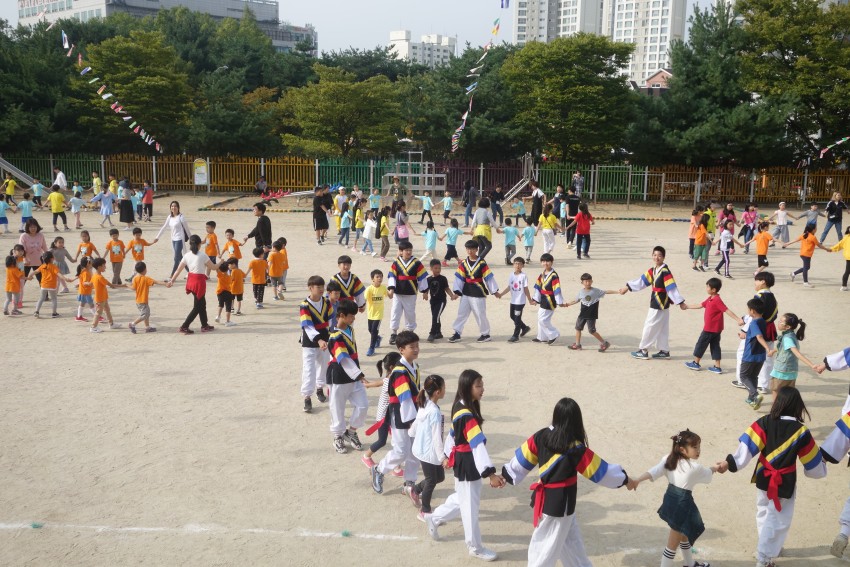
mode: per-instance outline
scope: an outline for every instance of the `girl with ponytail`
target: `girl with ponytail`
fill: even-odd
[[[427,515],[431,514],[431,499],[434,487],[445,480],[444,465],[447,461],[444,451],[444,419],[437,402],[445,397],[445,381],[440,375],[428,375],[417,397],[418,410],[416,419],[409,432],[414,439],[412,450],[414,456],[420,460],[424,479],[412,488],[411,497],[415,504],[419,502],[421,508],[418,513],[418,519],[425,521]]]
[[[806,323],[794,313],[786,313],[777,319],[777,328],[779,334],[776,340],[776,354],[773,368],[770,374],[770,387],[775,400],[778,390],[787,387],[795,387],[799,368],[799,361],[805,362],[810,368],[815,369],[816,365],[799,351],[800,343],[805,337]]]

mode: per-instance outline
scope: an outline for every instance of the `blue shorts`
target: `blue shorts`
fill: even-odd
[[[88,304],[93,306],[94,304],[92,295],[83,295],[81,294],[77,296],[77,298],[80,303],[80,304],[84,305]]]
[[[27,221],[33,218],[33,217],[29,216],[31,217],[22,217],[21,220],[22,226],[24,223],[25,225]]]
[[[0,217],[0,225],[7,225],[8,223],[8,218],[4,216],[5,217]]]

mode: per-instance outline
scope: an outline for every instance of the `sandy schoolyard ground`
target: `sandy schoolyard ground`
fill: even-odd
[[[290,265],[286,299],[257,312],[248,292],[238,326],[185,337],[175,332],[192,304],[181,288],[153,287],[150,302],[157,333],[132,335],[125,326],[136,313],[132,292],[112,289],[110,303],[122,329],[94,335],[74,319],[74,295],[60,296],[60,319],[32,319],[34,288],[27,285],[23,317],[0,320],[6,362],[0,378],[0,565],[469,565],[460,522],[441,527],[442,542],[431,542],[408,499],[400,493],[401,479],[386,477],[384,495],[375,495],[359,453],[336,454],[331,445],[328,409],[314,400],[314,414],[303,414],[299,392],[301,360],[297,307],[312,273],[330,277],[342,252],[333,239],[320,248],[311,236],[309,213],[272,214],[274,236],[287,236]],[[640,362],[628,355],[637,345],[649,301],[647,291],[602,299],[598,329],[613,345],[607,353],[596,352],[596,340],[586,337],[584,352],[569,351],[577,308],[559,309],[553,318],[563,337],[553,346],[531,344],[531,334],[517,344],[506,344],[511,328],[507,298],[487,300],[494,341],[476,345],[478,331],[471,318],[459,344],[421,342],[422,376],[435,372],[447,378],[449,392],[441,407],[448,414],[460,371],[471,366],[485,375],[484,428],[492,460],[499,468],[527,436],[549,423],[554,402],[567,395],[581,403],[591,447],[605,459],[622,464],[632,476],[645,471],[670,449],[670,436],[687,427],[702,435],[702,463],[711,464],[735,449],[738,436],[761,414],[744,405],[745,392],[729,385],[738,340],[729,319],[723,341],[725,374],[693,373],[684,367],[702,327],[702,311],[671,312],[673,360]],[[708,274],[691,272],[687,254],[687,223],[600,220],[592,230],[591,260],[578,262],[559,240],[555,264],[568,299],[578,291],[580,273],[591,272],[596,286],[614,290],[649,267],[652,245],[666,245],[669,264],[688,303],[703,301]],[[644,483],[636,493],[600,488],[581,478],[577,511],[586,546],[595,566],[657,566],[668,530],[656,515],[666,485]],[[800,263],[796,249],[770,251],[781,312],[794,311],[810,325],[801,351],[817,360],[848,345],[850,294],[837,290],[844,263],[839,254],[814,253],[811,290],[789,282],[788,273]],[[745,473],[719,475],[694,493],[708,529],[696,544],[698,559],[727,567],[754,565],[756,489],[749,484],[752,464]],[[828,553],[848,487],[850,472],[845,465],[831,466],[826,480],[799,479],[795,520],[780,565],[791,567],[842,564]],[[523,565],[532,528],[529,482],[497,491],[485,487],[480,509],[484,543],[499,552],[502,565]],[[818,442],[828,435],[847,394],[850,373],[814,375],[806,369],[797,381],[812,414],[811,427]],[[210,199],[179,197],[192,231],[202,231],[205,220],[217,220],[220,240],[230,227],[242,238],[255,223],[249,212],[198,212]],[[752,293],[755,256],[733,255],[733,281],[725,281],[721,296],[739,316]],[[171,249],[166,239],[147,251],[150,276],[161,280],[169,274]],[[365,358],[366,322],[362,315],[356,323],[364,372],[376,379],[376,358]],[[655,211],[602,206],[590,209],[598,216],[659,216]],[[499,236],[489,259],[501,285],[508,279]],[[376,259],[355,255],[354,270],[365,282],[371,269],[390,267]],[[144,224],[144,237],[152,240],[164,217],[167,198],[155,204],[156,222]],[[91,212],[82,217],[101,250],[108,237]],[[427,304],[417,310],[423,340],[431,321]],[[443,316],[444,335],[454,319],[458,304],[451,301]],[[435,506],[451,494],[451,479],[435,491]],[[18,236],[0,236],[0,248],[8,251]],[[63,234],[70,249],[78,245],[77,231]],[[535,327],[536,308],[526,308],[525,320]],[[48,212],[36,213],[52,238]],[[370,416],[374,414],[378,392],[370,390]],[[526,269],[532,281],[540,269],[536,262]],[[215,287],[207,293],[212,318]],[[422,249],[422,238],[413,237],[418,254]],[[663,213],[685,218],[687,210]]]

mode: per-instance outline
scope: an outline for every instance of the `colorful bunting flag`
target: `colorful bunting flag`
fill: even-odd
[[[97,92],[98,95],[102,95],[102,94],[105,90],[107,88],[105,84],[100,86]]]
[[[70,45],[68,37],[64,31],[63,29],[61,32],[61,39],[63,47],[66,50],[70,48]]]
[[[85,67],[82,71],[81,69],[80,75],[83,76],[90,72],[93,69],[90,67]]]
[[[72,44],[68,50],[66,54],[66,57],[70,57],[75,47],[75,44]]]
[[[841,139],[821,150],[820,155],[820,159],[823,159],[824,155],[830,150],[834,147],[843,144],[849,140],[850,140],[850,137],[845,137]]]

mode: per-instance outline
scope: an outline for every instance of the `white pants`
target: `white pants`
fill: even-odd
[[[555,328],[551,321],[555,310],[546,309],[539,307],[537,312],[538,322],[538,329],[537,338],[542,341],[548,341],[558,338],[560,334],[557,328]]]
[[[470,297],[463,295],[460,300],[457,317],[453,325],[453,330],[457,333],[461,335],[465,324],[471,314],[473,315],[478,325],[481,335],[490,335],[490,325],[486,315],[486,298]]]
[[[412,331],[416,329],[416,315],[415,311],[417,295],[403,295],[395,294],[392,303],[390,321],[390,328],[392,333],[396,333],[400,327],[401,316],[403,312],[405,319],[405,329]]]
[[[330,384],[329,389],[329,398],[328,402],[331,416],[330,432],[336,436],[342,435],[348,427],[355,430],[364,425],[368,408],[368,400],[365,388],[361,380],[353,383],[343,384]],[[347,425],[345,418],[345,407],[348,400],[353,405],[353,410]]]
[[[777,511],[773,502],[768,499],[766,491],[757,490],[757,502],[756,520],[758,535],[757,560],[767,563],[774,558],[778,557],[786,539],[792,522],[796,494],[787,499],[781,498],[782,512]]]
[[[764,389],[769,389],[770,377],[770,373],[773,368],[773,357],[767,357],[758,376],[757,387]],[[745,348],[745,340],[741,340],[736,353],[736,379],[740,382],[740,371],[743,355]],[[771,341],[772,342],[768,342],[768,350],[772,349],[775,343]]]
[[[407,429],[397,429],[395,425],[391,425],[392,448],[378,464],[378,471],[384,474],[388,473],[398,466],[404,464],[404,478],[405,482],[416,482],[417,474],[419,467],[419,461],[412,454],[412,440]]]
[[[593,567],[586,553],[577,520],[575,514],[562,517],[554,517],[542,514],[537,528],[533,531],[528,551],[528,567],[543,567],[554,566],[559,559],[563,567]]]
[[[312,395],[318,387],[322,387],[326,385],[326,375],[327,367],[330,361],[330,356],[328,351],[317,348],[306,348],[302,347],[302,378],[301,395],[306,398]]]
[[[639,349],[647,349],[654,345],[661,351],[669,351],[669,309],[662,310],[658,309],[650,308],[647,315],[644,326]]]
[[[551,229],[544,229],[541,231],[543,239],[543,253],[551,253],[555,246],[555,232]]]
[[[848,498],[845,503],[839,518],[840,532],[846,536],[850,536],[850,498]]]
[[[480,497],[482,485],[482,480],[470,481],[461,481],[455,478],[455,490],[442,505],[433,510],[432,519],[437,525],[446,523],[460,516],[463,524],[465,542],[468,548],[478,551],[483,548],[480,531],[479,520]]]

